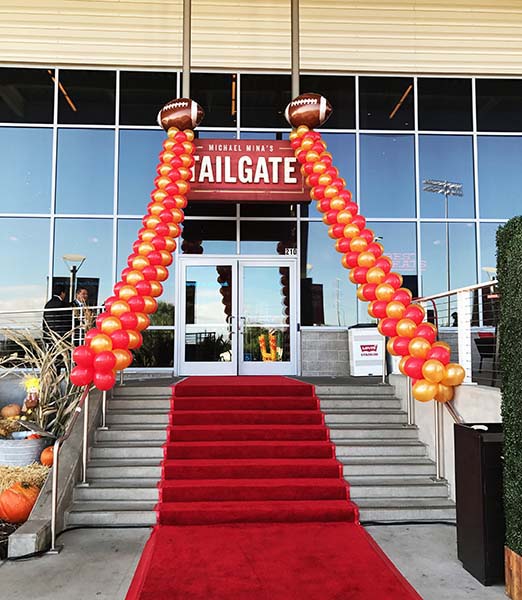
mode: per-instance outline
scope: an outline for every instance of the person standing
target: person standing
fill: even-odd
[[[66,290],[64,286],[58,285],[53,288],[53,294],[51,298],[44,306],[43,319],[42,328],[43,326],[43,338],[47,348],[51,348],[55,346],[60,338],[65,338],[71,332],[72,322],[71,312],[65,309],[69,308],[69,303],[65,301],[66,295]],[[58,374],[64,365],[64,361],[63,356],[58,355],[55,361],[55,368]]]
[[[89,322],[91,319],[91,315],[88,306],[88,290],[84,287],[77,287],[76,294],[72,303],[73,311],[73,323],[74,327],[73,336],[73,341],[76,346],[83,344],[85,339],[86,332],[89,327]]]

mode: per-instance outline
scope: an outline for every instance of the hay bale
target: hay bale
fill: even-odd
[[[0,493],[12,485],[17,482],[26,482],[41,488],[45,481],[50,469],[49,468],[38,463],[34,463],[22,467],[0,466]]]

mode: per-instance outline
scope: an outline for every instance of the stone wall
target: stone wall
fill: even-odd
[[[322,328],[318,329],[303,329],[301,332],[301,354],[302,376],[347,376],[350,372],[349,365],[348,334],[347,330],[331,330]]]

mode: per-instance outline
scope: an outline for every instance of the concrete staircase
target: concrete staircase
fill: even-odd
[[[333,384],[316,386],[338,459],[343,465],[344,475],[350,483],[351,498],[359,505],[361,521],[426,521],[455,519],[455,506],[448,498],[447,482],[435,480],[435,464],[426,456],[426,448],[418,439],[416,427],[407,425],[406,414],[400,410],[400,401],[393,396],[393,387],[380,385],[350,386]],[[157,483],[161,476],[162,446],[165,440],[171,391],[170,387],[128,386],[116,388],[107,413],[108,430],[97,432],[95,443],[91,449],[88,466],[88,487],[77,486],[74,491],[73,502],[66,516],[66,526],[154,525],[156,521],[154,507],[158,498]]]

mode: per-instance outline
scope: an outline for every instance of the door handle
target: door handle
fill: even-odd
[[[230,315],[227,319],[229,331],[230,336],[234,335],[235,333],[233,323],[233,319],[234,321],[235,317],[234,315]]]
[[[246,319],[245,316],[242,316],[238,319],[240,320],[239,329],[239,333],[243,334],[244,332],[245,323]]]

